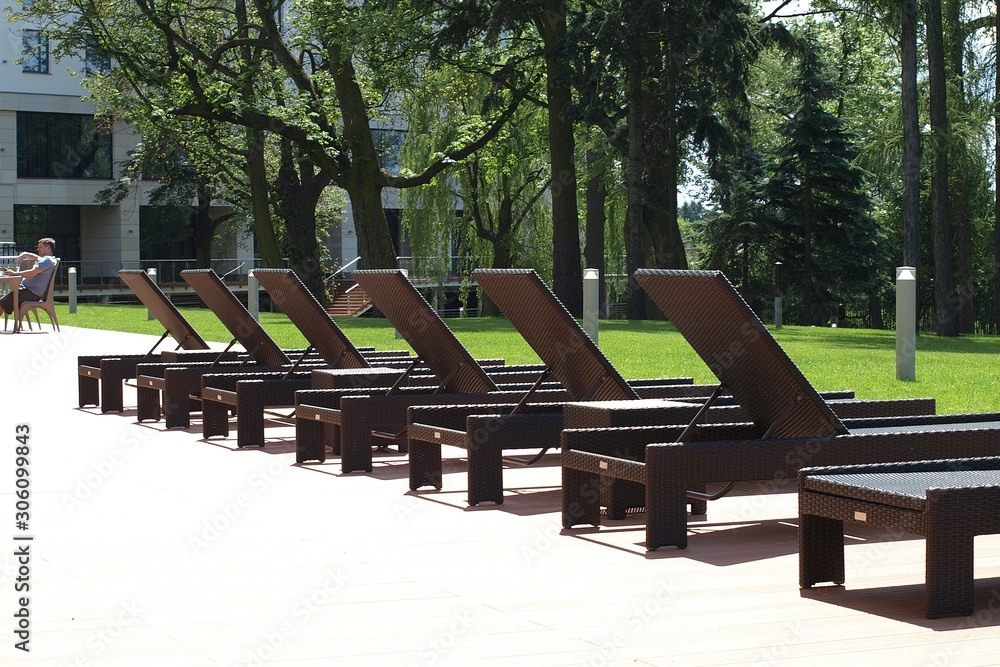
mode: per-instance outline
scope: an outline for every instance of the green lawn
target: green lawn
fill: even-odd
[[[860,398],[936,397],[940,413],[1000,411],[1000,336],[966,336],[956,339],[946,339],[927,334],[919,336],[915,382],[895,381],[895,339],[893,331],[816,328],[788,326],[772,333],[818,390],[853,389]],[[600,347],[626,378],[692,376],[698,384],[715,381],[705,364],[667,322],[602,321],[599,336]],[[504,318],[448,319],[448,324],[476,358],[503,357],[510,363],[538,363],[538,358]],[[146,310],[139,306],[81,304],[76,314],[70,314],[65,304],[56,305],[61,325],[128,331],[158,335],[163,331],[158,322],[146,320]],[[384,319],[357,318],[337,321],[355,345],[389,349],[407,348]],[[305,339],[283,314],[261,313],[263,327],[283,348],[303,347]],[[230,336],[210,311],[199,308],[181,308],[182,312],[202,335],[211,341],[228,342]]]

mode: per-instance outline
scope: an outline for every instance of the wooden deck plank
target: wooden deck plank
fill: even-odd
[[[614,665],[993,664],[1000,635],[1000,535],[977,538],[977,616],[929,621],[922,614],[924,542],[913,537],[853,529],[848,537],[846,586],[798,590],[796,497],[787,485],[742,488],[693,521],[689,549],[645,552],[641,515],[595,529],[564,531],[560,527],[557,455],[538,468],[505,470],[505,504],[466,508],[464,459],[450,451],[443,492],[408,493],[404,456],[379,454],[373,474],[340,475],[336,458],[323,465],[295,466],[291,428],[272,428],[264,450],[236,450],[232,439],[202,440],[199,426],[166,432],[160,424],[136,425],[134,411],[119,415],[76,409],[75,355],[148,350],[150,337],[66,329],[64,334],[0,335],[0,352],[13,363],[15,386],[5,388],[0,437],[12,441],[15,423],[32,426],[32,652],[15,651],[10,634],[0,648],[0,663],[24,665],[99,664],[117,666],[311,665]],[[12,528],[0,532],[0,614],[14,613]],[[10,516],[13,505],[13,461],[7,453],[0,462],[0,516]]]

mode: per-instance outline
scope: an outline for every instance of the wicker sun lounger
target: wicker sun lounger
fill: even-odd
[[[245,358],[235,362],[177,363],[140,364],[137,369],[138,420],[158,420],[161,415],[161,391],[162,395],[162,411],[167,428],[189,427],[191,409],[199,409],[201,403],[197,396],[200,390],[201,377],[207,373],[220,373],[226,370],[245,372],[251,367],[255,372],[276,371],[284,372],[301,368],[303,373],[320,361],[307,350],[299,353],[294,366],[291,359],[274,341],[215,273],[209,269],[183,270],[180,275],[195,291],[206,306],[210,308],[233,336],[230,347],[238,343],[245,349]]]
[[[416,356],[435,378],[432,386],[397,386],[388,391],[372,391],[320,389],[298,391],[296,398],[297,462],[325,461],[327,443],[341,455],[342,472],[371,471],[373,438],[380,444],[395,444],[405,450],[406,410],[410,405],[473,402],[482,403],[486,395],[499,397],[500,388],[515,388],[501,400],[517,400],[543,369],[538,365],[486,367],[474,358],[402,272],[394,270],[367,270],[354,272],[355,278],[377,307],[415,351]]]
[[[645,486],[647,550],[669,545],[687,547],[686,508],[690,501],[695,508],[707,498],[700,492],[708,483],[791,479],[805,466],[877,463],[950,457],[972,457],[1000,453],[1000,414],[901,416],[841,421],[821,398],[722,274],[708,271],[639,270],[634,277],[709,366],[749,416],[752,423],[625,428],[564,430],[563,435],[563,525],[568,528],[578,524],[600,524],[600,507],[594,491],[606,479],[628,480]]]
[[[485,404],[411,409],[407,431],[410,460],[410,488],[414,490],[427,486],[442,488],[441,444],[467,450],[469,474],[469,503],[475,505],[482,501],[503,502],[502,471],[502,450],[558,447],[563,423],[562,404],[568,401],[637,401],[643,398],[676,399],[708,398],[715,387],[693,385],[690,378],[679,378],[626,381],[541,279],[533,270],[498,269],[474,271],[473,276],[545,364],[547,374],[558,381],[565,391],[563,399],[551,396],[535,399],[550,402],[548,407],[534,407],[528,415],[524,408],[526,401],[493,401]],[[690,405],[671,404],[677,419],[686,421],[691,418]]]
[[[654,406],[660,418],[673,423],[687,423],[692,417],[690,402],[702,403],[716,392],[716,385],[692,385],[688,379],[625,380],[535,272],[531,270],[477,270],[472,274],[542,360],[550,374],[566,389],[562,396],[536,396],[536,400],[548,402],[548,408],[535,406],[529,415],[524,413],[524,402],[492,403],[437,407],[414,407],[409,414],[410,480],[412,489],[441,485],[441,444],[446,444],[469,451],[469,502],[474,505],[483,500],[502,502],[502,451],[514,448],[558,448],[561,430],[581,417],[591,404],[621,406],[612,410],[618,418],[635,418]],[[644,493],[620,484],[606,494],[616,514],[643,503]],[[837,409],[849,414],[868,414],[869,404],[851,400],[852,391],[826,393],[825,398],[837,399]],[[738,422],[748,418],[737,405],[731,405],[716,412]],[[870,414],[890,414],[907,407],[885,404]],[[508,459],[512,463],[524,463],[522,459]]]
[[[367,355],[355,347],[293,271],[286,269],[255,269],[253,274],[275,303],[299,330],[326,366],[325,386],[343,388],[389,387],[398,382],[413,359],[405,349],[389,354],[378,353]],[[201,388],[203,437],[229,436],[229,412],[235,408],[237,415],[237,447],[264,446],[265,410],[294,406],[295,391],[313,388],[312,373],[305,373],[290,377],[284,373],[250,373],[203,374]]]
[[[102,412],[123,411],[123,383],[136,377],[136,366],[143,362],[166,361],[211,361],[219,357],[219,353],[210,351],[209,346],[144,271],[123,269],[117,272],[120,278],[164,327],[164,333],[147,353],[135,355],[87,355],[78,357],[79,406],[100,405]],[[168,335],[177,343],[175,350],[157,353],[157,349]],[[237,353],[227,353],[222,359],[236,359]]]

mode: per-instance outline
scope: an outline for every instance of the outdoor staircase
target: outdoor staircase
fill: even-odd
[[[336,286],[331,303],[327,308],[327,312],[334,318],[343,317],[357,317],[372,308],[373,304],[369,297],[354,280],[344,279],[336,281]]]

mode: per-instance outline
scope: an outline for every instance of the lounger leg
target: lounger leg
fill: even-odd
[[[644,507],[645,499],[645,490],[642,484],[626,480],[601,477],[602,494],[607,510],[608,519],[619,520],[626,518],[627,510],[640,508]]]
[[[807,514],[800,514],[799,523],[799,565],[800,587],[809,588],[816,583],[827,582],[842,584],[845,580],[843,521]]]
[[[687,548],[687,498],[685,485],[676,483],[655,484],[655,478],[651,476],[647,483],[646,498],[647,517],[646,546],[647,550],[655,550],[662,546],[675,546],[680,549]]]
[[[159,420],[161,416],[160,407],[160,394],[159,390],[151,388],[139,386],[137,389],[137,417],[138,421],[143,421],[148,420],[155,421]]]
[[[503,504],[503,489],[502,474],[503,468],[502,449],[499,443],[493,442],[488,436],[480,441],[472,441],[467,449],[468,469],[468,503],[473,506],[485,501],[492,501],[497,504]]]
[[[264,447],[264,398],[263,383],[258,381],[239,382],[237,389],[237,425],[238,447]]]
[[[369,421],[364,414],[363,410],[351,410],[351,405],[341,409],[341,419],[342,473],[348,473],[358,471],[372,472],[373,468],[371,427]]]
[[[207,438],[215,436],[221,436],[225,437],[229,435],[229,407],[226,403],[208,400],[202,398],[202,425],[203,437]]]
[[[562,524],[564,528],[571,528],[576,525],[587,524],[598,526],[600,521],[601,484],[599,476],[563,466],[562,471]]]
[[[706,515],[707,511],[708,501],[701,499],[693,499],[689,498],[688,502],[690,506],[690,513],[693,515]],[[693,486],[690,490],[705,493],[707,490],[707,485],[703,484],[698,484]]]
[[[102,413],[123,411],[123,386],[124,378],[118,373],[111,372],[111,369],[106,368],[102,368],[101,377],[101,409]]]
[[[100,405],[99,389],[100,386],[98,378],[89,377],[79,374],[78,379],[79,407],[84,407],[88,405]]]
[[[926,555],[925,613],[928,618],[936,618],[949,615],[971,615],[974,610],[974,533],[969,530],[963,530],[961,526],[969,526],[970,505],[959,495],[954,495],[948,489],[936,492],[928,491]]]
[[[440,444],[414,440],[410,440],[408,445],[409,469],[409,484],[410,490],[416,490],[422,487],[431,486],[440,490],[442,486],[442,467],[441,448]]]
[[[300,418],[296,418],[296,463],[303,463],[309,461],[314,461],[324,462],[326,458],[324,439],[327,430],[323,423]]]
[[[188,428],[190,424],[191,401],[190,397],[192,393],[197,393],[200,389],[200,378],[189,373],[178,372],[173,374],[169,369],[165,373],[166,380],[163,395],[163,409],[166,428]]]

